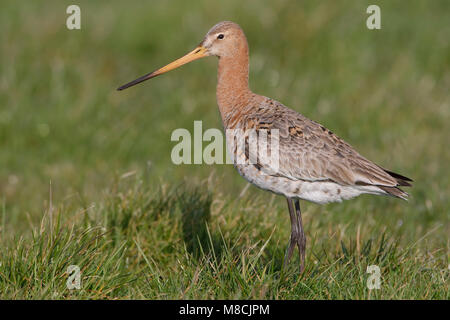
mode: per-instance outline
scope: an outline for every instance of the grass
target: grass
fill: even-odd
[[[402,1],[380,1],[383,29],[370,32],[365,26],[367,1],[313,2],[228,1],[220,4],[209,1],[186,2],[181,0],[168,3],[78,1],[82,11],[82,31],[70,31],[65,28],[65,8],[72,3],[64,1],[29,2],[3,1],[0,5],[0,71],[0,298],[7,299],[195,299],[219,298],[280,299],[449,299],[449,182],[450,88],[449,5],[447,1],[410,1],[406,7]],[[222,127],[215,102],[216,61],[212,58],[197,62],[134,89],[118,93],[115,88],[193,49],[213,23],[227,19],[239,22],[247,34],[251,51],[251,86],[254,91],[276,99],[333,130],[371,160],[416,180],[409,203],[385,197],[363,196],[344,203],[319,206],[302,202],[307,239],[307,271],[298,276],[295,261],[282,276],[281,265],[289,234],[289,221],[285,200],[252,187],[245,191],[246,183],[230,165],[174,165],[170,159],[172,130],[179,128],[193,129],[193,120],[203,120],[203,130]],[[83,273],[81,290],[67,290],[68,265],[78,265]],[[378,265],[381,270],[381,289],[369,291],[367,266]]]
[[[258,299],[339,299],[396,298],[448,299],[446,256],[445,250],[428,248],[427,243],[432,237],[434,230],[413,242],[405,241],[400,231],[404,226],[397,226],[396,230],[385,230],[378,224],[362,223],[363,219],[354,226],[322,221],[314,223],[314,217],[306,213],[305,221],[308,226],[309,244],[306,273],[298,276],[296,262],[283,274],[281,268],[288,231],[284,210],[246,197],[235,199],[214,196],[207,190],[186,188],[149,190],[135,181],[120,190],[109,193],[100,204],[64,218],[67,213],[64,208],[55,208],[50,223],[50,211],[45,215],[40,226],[34,226],[30,238],[16,237],[2,250],[0,272],[3,298],[40,299],[76,299],[80,298],[111,299],[119,298],[140,299],[205,299],[209,298]],[[68,265],[79,265],[82,273],[82,285],[80,290],[68,290],[66,286]],[[382,290],[367,290],[368,275],[366,271],[368,265],[379,265],[382,275]]]

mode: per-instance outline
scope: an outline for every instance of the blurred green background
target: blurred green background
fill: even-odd
[[[360,153],[382,166],[412,178],[415,182],[409,203],[382,197],[364,196],[350,202],[324,206],[304,205],[311,222],[317,217],[351,225],[374,220],[392,231],[403,224],[405,241],[412,241],[431,231],[429,246],[448,252],[450,151],[450,1],[445,1],[167,1],[75,1],[81,8],[81,30],[68,30],[66,8],[74,1],[16,1],[2,0],[0,6],[0,198],[3,209],[3,234],[25,234],[31,224],[38,223],[48,206],[50,181],[52,185],[52,201],[57,205],[72,208],[82,208],[101,200],[104,192],[125,174],[134,173],[148,186],[190,184],[200,184],[210,176],[215,195],[238,196],[247,184],[230,165],[174,165],[171,161],[171,132],[177,128],[193,129],[193,120],[203,120],[203,128],[223,128],[215,99],[217,58],[210,57],[185,66],[180,69],[122,92],[115,91],[117,87],[159,67],[193,49],[214,24],[223,20],[231,20],[240,24],[247,36],[250,47],[250,87],[255,92],[278,100],[287,106],[324,125],[354,146]],[[366,28],[366,8],[373,3],[380,5],[382,29],[373,31]],[[247,193],[262,204],[268,195],[252,186]],[[277,196],[273,201],[284,212],[285,200]]]

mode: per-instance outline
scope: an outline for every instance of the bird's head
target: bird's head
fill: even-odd
[[[225,21],[217,24],[209,30],[205,37],[199,46],[205,48],[207,55],[213,55],[219,57],[230,57],[232,58],[241,53],[241,50],[247,48],[247,41],[243,31],[238,24],[229,21]]]

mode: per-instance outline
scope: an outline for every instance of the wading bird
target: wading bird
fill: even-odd
[[[250,164],[246,161],[236,161],[242,158],[247,161],[249,156],[245,149],[245,143],[239,145],[240,150],[234,150],[234,165],[241,176],[258,187],[286,197],[291,221],[291,234],[284,260],[284,266],[288,265],[296,245],[298,247],[300,262],[300,272],[304,271],[306,239],[303,228],[299,200],[307,200],[315,203],[322,204],[350,199],[362,194],[389,195],[406,200],[408,194],[397,187],[402,186],[410,186],[411,179],[387,170],[364,158],[347,143],[323,126],[288,108],[275,100],[253,93],[249,88],[248,82],[249,72],[249,50],[246,37],[240,26],[232,22],[227,21],[219,23],[209,30],[201,43],[195,49],[179,59],[118,88],[122,90],[167,72],[202,57],[213,56],[218,57],[218,80],[216,92],[218,105],[225,130],[236,129],[266,131],[278,130],[278,149],[279,155],[277,170],[260,163]],[[230,143],[227,138],[228,148]]]

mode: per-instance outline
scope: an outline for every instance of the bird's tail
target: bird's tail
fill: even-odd
[[[392,196],[405,200],[408,198],[409,194],[406,192],[397,187],[379,186],[377,186],[389,195]]]
[[[395,179],[396,179],[399,186],[405,186],[409,187],[412,186],[410,182],[413,182],[413,180],[411,179],[396,173],[383,169],[383,170]]]
[[[409,178],[399,174],[383,169],[383,170],[391,176],[397,181],[398,185],[398,186],[393,187],[385,186],[379,186],[379,188],[386,192],[389,195],[406,200],[407,200],[409,194],[397,187],[399,186],[410,187],[413,185],[410,183],[414,181],[413,180]]]

